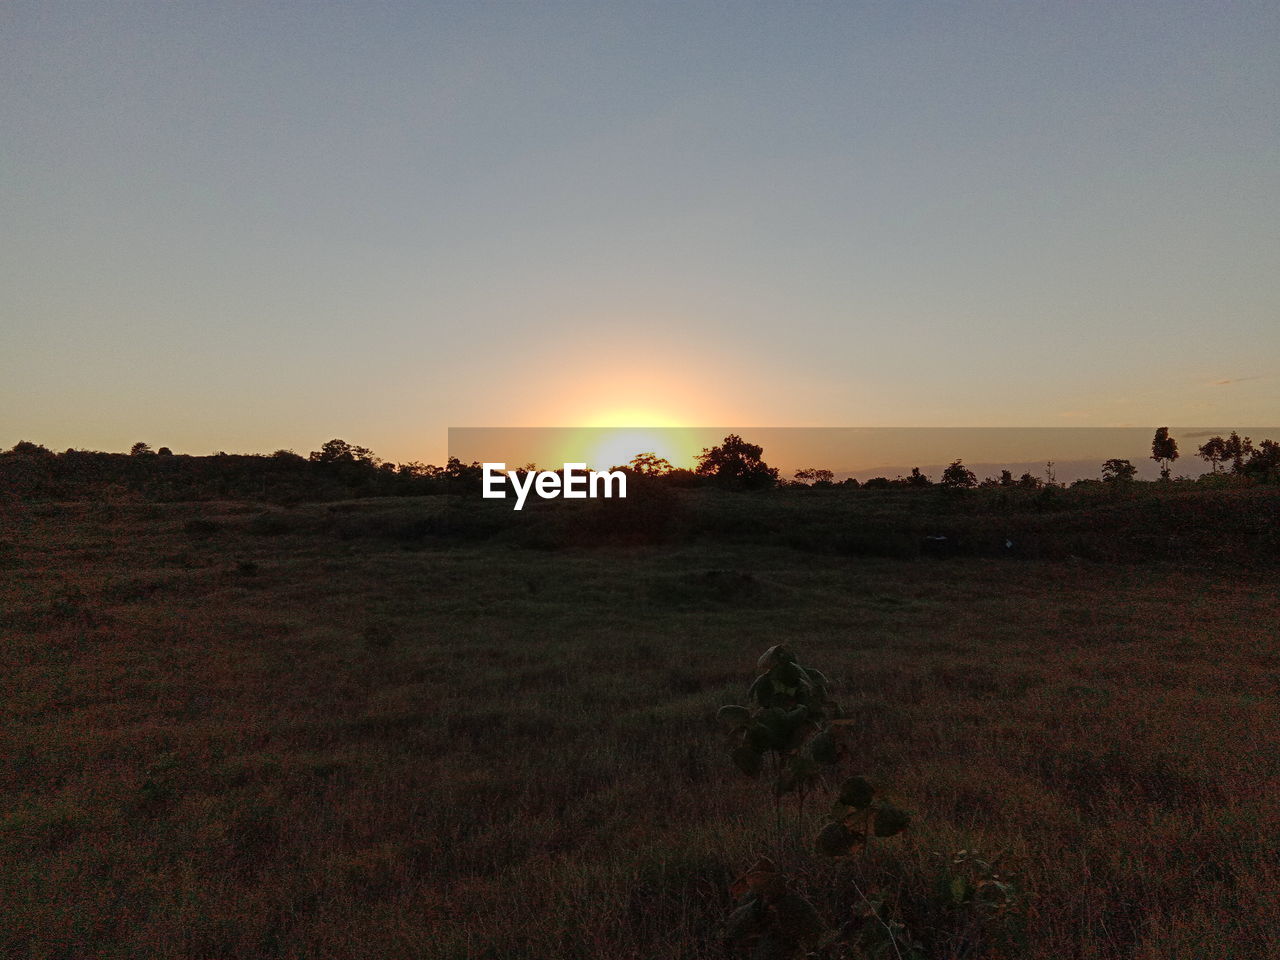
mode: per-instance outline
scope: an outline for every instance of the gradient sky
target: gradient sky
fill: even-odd
[[[200,3],[8,1],[0,17],[0,448],[24,438],[61,448],[125,449],[136,439],[186,452],[308,450],[337,435],[396,460],[443,458],[447,426],[747,422],[765,425],[1088,425],[1280,423],[1280,7],[1273,2],[675,3]]]

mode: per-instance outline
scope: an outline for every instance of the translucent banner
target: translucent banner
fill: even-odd
[[[1103,465],[1110,460],[1129,460],[1138,479],[1157,479],[1167,467],[1172,478],[1193,477],[1230,467],[1230,458],[1215,460],[1221,450],[1211,440],[1221,437],[1229,450],[1233,432],[1241,445],[1258,445],[1263,439],[1280,440],[1280,427],[1169,427],[1162,458],[1152,457],[1157,427],[1059,428],[906,428],[706,426],[700,427],[636,426],[577,428],[539,427],[470,427],[449,429],[449,456],[463,462],[505,464],[507,469],[561,470],[566,464],[581,464],[594,471],[628,466],[641,471],[696,470],[702,455],[731,437],[761,448],[760,459],[777,470],[781,479],[828,477],[833,480],[908,477],[914,470],[936,481],[949,465],[959,460],[980,479],[1029,474],[1041,480],[1060,484],[1103,477]]]

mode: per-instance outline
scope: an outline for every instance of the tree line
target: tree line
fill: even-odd
[[[876,477],[860,482],[854,478],[837,481],[832,470],[810,466],[796,471],[788,481],[763,460],[763,449],[731,434],[720,445],[703,449],[692,472],[694,476],[734,486],[748,487],[787,486],[868,488],[873,489],[940,486],[946,488],[1008,487],[1034,489],[1055,485],[1052,461],[1048,462],[1044,479],[1026,471],[1016,479],[1008,469],[982,480],[958,458],[950,463],[936,483],[915,466],[907,477]],[[1198,447],[1196,453],[1210,465],[1210,477],[1223,473],[1227,463],[1233,476],[1264,483],[1280,483],[1280,443],[1265,439],[1257,443],[1233,431],[1228,437],[1214,436]],[[1179,444],[1166,427],[1159,427],[1152,437],[1150,458],[1159,464],[1161,481],[1170,482],[1173,464],[1180,458]],[[1129,459],[1111,458],[1101,463],[1101,482],[1124,483],[1136,481],[1137,467]],[[632,460],[629,468],[643,475],[664,476],[681,474],[656,454],[644,453]]]
[[[135,442],[128,454],[73,450],[59,453],[25,440],[0,453],[0,490],[15,496],[48,499],[129,493],[153,499],[251,498],[307,500],[349,497],[425,495],[479,489],[482,465],[451,457],[441,466],[415,460],[398,463],[381,459],[369,448],[334,438],[305,456],[283,449],[268,455],[215,454],[208,456],[175,455],[168,447]],[[806,467],[785,478],[765,461],[763,448],[733,433],[714,446],[702,449],[692,469],[679,468],[652,452],[640,452],[627,464],[614,466],[646,482],[675,487],[706,487],[750,490],[783,487],[832,487],[874,489],[941,487],[945,489],[1001,488],[1034,489],[1057,485],[1050,462],[1043,478],[1027,472],[1015,478],[1009,470],[981,480],[959,458],[944,468],[937,482],[916,467],[906,476],[837,480],[830,469]],[[1206,440],[1195,451],[1211,468],[1201,479],[1223,482],[1230,476],[1242,482],[1280,483],[1280,444],[1268,439],[1255,442],[1234,432]],[[1177,441],[1164,426],[1153,435],[1150,458],[1160,464],[1161,482],[1170,482],[1173,464],[1181,457]],[[1101,463],[1101,479],[1076,483],[1135,484],[1137,468],[1129,459],[1112,458]]]

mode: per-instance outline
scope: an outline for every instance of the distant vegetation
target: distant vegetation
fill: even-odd
[[[441,467],[413,461],[399,464],[382,460],[369,449],[334,438],[306,457],[284,449],[265,456],[221,453],[205,456],[175,455],[165,446],[154,452],[148,443],[135,443],[128,454],[70,450],[58,454],[36,443],[22,442],[0,456],[0,486],[23,499],[66,500],[130,496],[161,501],[252,499],[283,503],[388,496],[416,496],[447,492],[454,483],[479,483],[479,466],[450,459]]]
[[[123,496],[162,501],[249,499],[283,503],[391,496],[419,496],[479,489],[481,465],[450,458],[441,466],[414,461],[396,463],[379,458],[371,449],[334,438],[305,457],[286,449],[262,456],[220,452],[209,456],[175,455],[166,445],[155,449],[143,441],[133,444],[128,454],[75,450],[59,453],[25,440],[0,454],[0,490],[24,500],[71,500]],[[719,444],[701,451],[693,470],[680,469],[652,452],[639,452],[628,464],[617,467],[646,482],[674,488],[706,487],[718,489],[757,490],[784,487],[890,489],[940,487],[951,490],[994,487],[1032,489],[1056,486],[1049,463],[1044,479],[1027,472],[1016,478],[1007,470],[981,480],[959,458],[950,464],[936,483],[916,466],[907,476],[836,480],[831,469],[810,466],[796,471],[789,481],[765,461],[762,447],[730,434]],[[1211,469],[1200,477],[1171,479],[1172,464],[1179,459],[1178,443],[1163,426],[1153,437],[1151,458],[1161,465],[1162,483],[1280,484],[1280,443],[1267,439],[1256,442],[1235,432],[1207,440],[1196,451]],[[1132,461],[1111,458],[1100,465],[1101,480],[1077,480],[1074,485],[1139,483]]]

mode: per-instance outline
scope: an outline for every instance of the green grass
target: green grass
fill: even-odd
[[[830,922],[843,921],[850,903],[830,872],[787,848],[769,849],[773,808],[732,768],[712,717],[719,704],[743,699],[759,651],[784,640],[830,676],[858,728],[859,764],[917,816],[911,832],[880,845],[859,869],[941,958],[963,951],[956,924],[931,901],[940,852],[1008,849],[1033,894],[1022,956],[1037,958],[1256,958],[1280,954],[1280,602],[1274,565],[1112,563],[1062,558],[916,558],[900,527],[987,522],[943,501],[870,499],[867,519],[907,543],[906,558],[841,551],[826,531],[859,528],[840,500],[683,498],[657,508],[680,532],[647,544],[648,508],[616,527],[545,511],[521,519],[472,509],[451,517],[442,498],[307,506],[262,516],[264,507],[232,504],[7,507],[0,529],[0,710],[0,954],[17,957],[720,958],[719,923],[730,908],[727,882],[765,851],[793,867]]]

